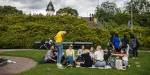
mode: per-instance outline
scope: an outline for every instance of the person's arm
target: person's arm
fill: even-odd
[[[77,55],[80,55],[80,52],[79,54],[80,50],[80,48],[77,52]]]
[[[124,54],[112,54],[113,56],[117,56],[122,57],[126,55]]]
[[[73,60],[75,60],[75,54],[73,49]]]
[[[68,48],[66,51],[66,56],[68,56]]]

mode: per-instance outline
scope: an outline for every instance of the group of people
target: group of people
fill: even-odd
[[[73,44],[69,45],[68,50],[67,48],[64,52],[62,42],[66,33],[66,31],[59,31],[55,37],[55,46],[51,46],[50,50],[48,50],[47,54],[45,56],[44,61],[49,63],[56,62],[59,69],[64,69],[63,65],[64,66],[65,65],[73,67],[73,66],[77,67],[81,67],[102,68],[111,68],[122,69],[126,69],[128,66],[128,60],[129,54],[132,54],[133,57],[137,57],[138,55],[137,49],[138,47],[138,41],[136,37],[132,34],[130,34],[130,42],[125,34],[121,41],[117,33],[114,33],[110,39],[109,44],[108,42],[108,47],[105,49],[104,49],[99,45],[98,45],[95,50],[94,47],[89,48],[91,49],[86,49],[84,45],[80,47],[82,48],[78,50],[77,51],[73,49]]]

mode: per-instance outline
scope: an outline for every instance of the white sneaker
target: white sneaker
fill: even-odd
[[[16,63],[16,62],[11,60],[7,60],[7,63]]]
[[[57,64],[57,68],[60,69],[66,69],[61,65],[63,64]]]
[[[112,67],[107,65],[106,67],[105,65],[105,69],[111,69]]]
[[[76,65],[77,68],[81,66],[77,65]]]

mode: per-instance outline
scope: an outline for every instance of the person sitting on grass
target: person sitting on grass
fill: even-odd
[[[125,51],[123,49],[121,53],[124,54],[122,58],[123,62],[123,67],[125,70],[128,66],[129,68],[128,63],[129,51],[129,44],[127,44],[127,47]]]
[[[89,52],[92,60],[94,63],[94,47],[91,47],[90,52]]]
[[[116,69],[122,70],[126,70],[127,66],[128,68],[128,63],[129,49],[129,45],[127,45],[127,50],[125,51],[123,50],[122,49],[120,54],[111,54],[116,57],[115,64]]]
[[[56,50],[55,50],[54,46],[51,46],[51,49],[47,51],[47,52],[44,58],[44,62],[47,63],[55,63],[57,58]]]
[[[74,57],[74,51],[72,43],[69,47],[70,48],[66,50],[66,58],[68,66],[72,66],[73,65]]]
[[[105,67],[106,66],[106,62],[104,60],[104,52],[101,47],[102,46],[97,46],[96,50],[94,54],[95,60],[95,67]]]
[[[92,67],[93,62],[90,56],[88,48],[87,50],[86,48],[81,56],[82,58],[82,62],[80,61],[79,63],[78,61],[76,62],[77,66],[86,67]]]
[[[85,49],[84,44],[83,46],[82,44],[81,49],[80,48],[77,52],[77,57],[76,62],[79,63],[83,63],[84,61],[83,62],[83,57],[81,55],[84,53]],[[79,68],[79,65],[78,66]]]
[[[77,55],[80,56],[82,55],[85,49],[84,45],[83,45],[80,47],[82,48],[77,51]]]

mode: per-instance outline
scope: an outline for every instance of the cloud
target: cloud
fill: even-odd
[[[91,13],[95,13],[94,12],[97,5],[102,3],[103,2],[108,0],[53,0],[52,1],[53,3],[56,10],[56,11],[60,9],[61,8],[66,7],[68,6],[78,10],[80,16],[90,16],[87,14]],[[14,6],[21,10],[23,10],[24,13],[39,13],[46,14],[46,10],[45,12],[46,7],[48,4],[50,0],[0,0],[0,5],[9,5]],[[116,2],[119,7],[122,7],[123,3],[129,0],[110,0],[108,1]],[[99,3],[97,2],[99,1]]]

